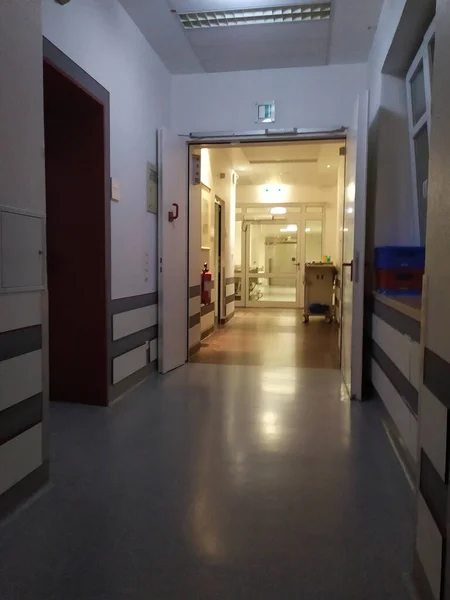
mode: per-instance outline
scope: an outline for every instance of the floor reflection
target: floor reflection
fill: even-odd
[[[320,318],[311,320],[307,325],[302,322],[302,311],[293,309],[256,309],[236,309],[235,317],[226,325],[220,328],[203,342],[201,348],[190,360],[197,363],[255,365],[275,368],[282,366],[339,369],[338,329],[336,324],[328,325]]]

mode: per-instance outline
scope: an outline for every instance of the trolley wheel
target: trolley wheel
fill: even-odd
[[[309,323],[309,316],[304,314],[302,318],[304,324],[305,323]]]
[[[333,318],[329,316],[328,315],[325,319],[325,321],[327,324],[331,324],[333,322]]]

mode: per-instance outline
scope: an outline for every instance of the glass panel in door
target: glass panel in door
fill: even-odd
[[[257,223],[249,225],[248,240],[247,269],[248,267],[247,305],[266,303],[273,305],[288,305],[296,307],[299,301],[299,261],[298,224]]]
[[[321,262],[323,258],[322,250],[323,246],[323,220],[317,220],[307,219],[305,222],[305,263],[317,262]]]

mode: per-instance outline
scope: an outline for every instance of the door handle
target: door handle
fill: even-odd
[[[179,215],[179,206],[177,203],[173,203],[173,205],[175,208],[175,213],[172,211],[169,212],[169,222],[173,222],[174,220],[178,219]]]
[[[350,281],[353,282],[353,269],[354,261],[352,260],[351,262],[345,263],[342,264],[343,267],[350,267]]]

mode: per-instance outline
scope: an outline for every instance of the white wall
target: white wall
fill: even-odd
[[[324,197],[324,191],[331,189],[329,188],[322,188],[318,186],[297,184],[295,185],[285,185],[285,184],[273,186],[273,193],[272,186],[262,185],[241,185],[237,184],[237,204],[247,204],[254,203],[271,204],[278,203],[282,204],[297,203],[320,203],[325,202]],[[269,188],[269,192],[265,191]]]
[[[27,0],[0,2],[0,179],[1,183],[0,204],[43,214],[45,210],[45,179],[43,146],[44,140],[43,117],[42,46],[39,3]],[[23,401],[43,391],[41,349],[4,360],[0,359],[0,411],[7,408],[15,410],[16,430],[13,438],[0,446],[0,495],[40,466],[46,457],[46,440],[43,444],[42,423],[19,434],[22,419],[27,420],[26,409],[21,409]],[[36,292],[0,295],[0,339],[5,332],[33,327],[42,323],[41,304],[43,294]],[[29,493],[36,491],[29,486],[22,488]]]
[[[379,20],[368,62],[367,68],[368,78],[368,84],[371,95],[370,101],[369,120],[371,124],[376,116],[381,103],[382,85],[383,74],[382,69],[387,57],[400,22],[407,0],[385,0]]]
[[[342,125],[348,125],[351,121],[352,112],[357,94],[366,84],[366,66],[359,64],[303,68],[173,76],[172,100],[173,128],[180,133],[188,133],[197,131],[230,131],[264,129],[267,125],[255,124],[256,113],[254,103],[276,100],[276,123],[272,126],[278,128],[307,127],[324,127]]]
[[[387,245],[412,245],[420,243],[413,207],[411,168],[410,162],[405,79],[389,75],[382,72],[402,16],[407,0],[391,0],[384,4],[368,63],[368,85],[370,92],[370,114],[369,119],[370,135],[369,188],[368,192],[369,212],[373,221],[373,230],[369,238],[374,246]]]
[[[111,124],[111,175],[119,180],[121,188],[121,201],[111,205],[112,271],[112,299],[152,292],[157,289],[157,275],[156,216],[146,212],[146,161],[156,162],[156,134],[158,127],[170,125],[170,106],[171,76],[131,19],[117,0],[77,0],[61,7],[52,0],[42,0],[43,34],[61,50],[110,92]],[[150,266],[149,273],[145,272],[147,252]]]

